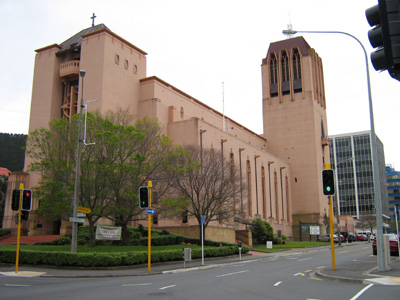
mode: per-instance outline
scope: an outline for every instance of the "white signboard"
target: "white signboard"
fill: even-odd
[[[309,226],[310,231],[310,235],[320,235],[320,227],[318,226]]]
[[[120,240],[121,236],[121,227],[116,227],[100,225],[97,225],[96,234],[96,239],[105,240]]]

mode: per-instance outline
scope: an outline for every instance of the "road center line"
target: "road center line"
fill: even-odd
[[[167,286],[160,288],[158,289],[161,290],[162,290],[174,287],[177,285],[169,285],[171,286]]]
[[[152,285],[152,283],[142,283],[140,284],[125,284],[121,286],[143,286]]]
[[[274,284],[275,287],[280,285],[282,282],[283,281],[280,281]]]
[[[225,274],[216,276],[217,278],[219,277],[223,277],[228,276],[235,275],[247,272],[249,272],[249,270],[245,270],[241,271],[232,273]]]
[[[32,285],[28,285],[16,284],[5,284],[5,286],[12,287],[29,287]]]
[[[298,261],[302,261],[312,259],[312,257],[308,258],[299,259]]]
[[[373,284],[369,284],[369,285],[365,287],[353,297],[349,300],[355,300],[359,298],[363,293],[371,287],[373,286]]]

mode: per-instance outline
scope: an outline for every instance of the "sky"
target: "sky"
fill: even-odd
[[[278,1],[258,0],[237,1],[233,0],[145,0],[71,0],[65,1],[43,0],[0,0],[0,32],[2,39],[0,46],[0,133],[28,134],[29,117],[34,67],[35,50],[55,43],[59,44],[83,29],[90,27],[92,13],[96,14],[95,24],[104,23],[108,28],[134,45],[147,52],[147,76],[156,76],[257,133],[262,134],[262,106],[261,63],[268,50],[269,44],[287,38],[282,32],[290,23],[295,31],[342,31],[353,35],[361,41],[367,51],[370,73],[375,129],[378,136],[384,144],[386,163],[400,170],[399,139],[400,83],[390,77],[388,73],[374,71],[368,55],[373,51],[368,39],[368,32],[371,28],[365,18],[365,10],[377,4],[377,0],[338,0],[334,1],[316,0],[282,0]],[[328,134],[333,135],[370,130],[370,118],[365,57],[361,46],[352,38],[342,34],[308,34],[302,35],[323,60],[328,122]]]

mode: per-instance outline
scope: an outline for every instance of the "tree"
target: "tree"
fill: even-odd
[[[6,176],[0,176],[0,228],[2,227],[4,214],[5,209],[5,205],[6,193],[7,189],[8,177]]]
[[[268,241],[273,241],[274,239],[273,229],[271,225],[267,222],[259,218],[257,218],[252,221],[253,225],[251,225],[250,229],[252,232],[252,236],[257,242],[257,244],[264,244]]]
[[[372,235],[373,233],[373,228],[377,227],[376,226],[376,216],[374,215],[365,214],[361,214],[359,220],[359,226],[363,229],[369,229],[371,233]]]
[[[114,112],[108,112],[104,118],[97,112],[88,115],[87,124],[87,134],[85,142],[94,142],[95,144],[83,146],[81,156],[79,204],[92,210],[86,217],[89,223],[90,239],[90,244],[94,246],[94,225],[100,218],[105,217],[113,221],[117,226],[121,226],[123,243],[128,244],[130,240],[127,228],[129,222],[135,219],[140,219],[143,212],[138,208],[138,189],[150,179],[157,178],[158,174],[163,174],[169,156],[174,150],[169,139],[161,133],[160,126],[156,120],[142,119],[131,125],[133,117],[121,109]],[[76,115],[71,122],[64,120],[53,120],[49,125],[49,129],[38,129],[31,133],[28,140],[27,154],[35,160],[30,166],[30,170],[41,173],[40,185],[36,189],[36,195],[40,200],[39,212],[49,219],[63,218],[68,219],[72,213],[71,201],[73,197],[76,157],[76,144],[78,128]],[[158,180],[154,187],[158,191],[157,195],[161,196],[168,188],[168,180]]]
[[[182,212],[195,218],[201,229],[201,217],[205,215],[204,231],[212,221],[226,224],[233,223],[233,219],[239,208],[240,183],[239,172],[234,165],[223,158],[221,152],[211,149],[199,149],[199,147],[187,146],[178,158],[179,162],[176,162],[173,166],[174,180],[172,184],[176,196],[165,199],[163,204],[170,207],[168,213],[173,214],[177,217],[181,216]]]
[[[21,134],[14,134],[0,133],[0,167],[4,167],[8,169],[13,172],[22,171],[24,166],[25,150],[26,141],[27,135]]]
[[[103,133],[101,136],[106,136],[106,143],[107,147],[103,148],[105,161],[103,163],[106,167],[107,173],[106,184],[109,188],[111,203],[108,207],[106,217],[113,221],[118,226],[122,226],[122,237],[124,245],[130,242],[127,227],[132,220],[138,220],[147,218],[142,209],[139,208],[138,191],[140,186],[145,186],[150,179],[154,182],[153,186],[152,201],[156,204],[159,198],[163,196],[169,188],[171,180],[165,170],[168,170],[169,157],[176,151],[169,138],[163,134],[160,126],[157,121],[145,118],[136,122],[134,126],[124,125],[128,120],[119,113],[109,115],[109,119],[113,122],[109,131]],[[112,131],[112,135],[108,134]]]

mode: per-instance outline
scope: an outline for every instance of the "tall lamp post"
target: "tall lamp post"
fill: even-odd
[[[75,220],[77,217],[77,210],[79,202],[79,195],[80,173],[81,147],[82,137],[82,119],[84,104],[83,94],[83,90],[84,78],[86,74],[86,70],[80,70],[79,73],[82,80],[81,100],[79,120],[79,125],[77,143],[77,156],[76,160],[75,181],[74,191],[73,212],[73,216]],[[72,233],[71,248],[71,252],[77,252],[77,239],[78,223],[74,221],[72,224]]]
[[[296,31],[291,29],[287,29],[282,31],[283,34],[292,35],[299,33],[306,33],[329,34],[341,34],[346,35],[356,40],[362,48],[364,53],[366,66],[366,70],[368,90],[369,109],[370,115],[371,139],[372,155],[373,171],[374,187],[375,205],[376,213],[377,235],[378,266],[378,271],[386,271],[384,252],[383,233],[382,207],[381,200],[381,193],[379,176],[378,159],[376,144],[376,139],[374,121],[372,100],[370,78],[368,59],[367,54],[365,48],[358,38],[348,33],[340,31]]]

